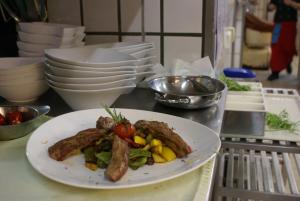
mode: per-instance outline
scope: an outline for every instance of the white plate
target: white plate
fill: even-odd
[[[203,165],[213,157],[219,150],[221,143],[219,138],[215,132],[200,124],[190,120],[165,114],[147,111],[127,109],[116,109],[132,122],[142,119],[161,121],[168,123],[192,148],[192,153],[185,158],[179,159],[163,164],[157,164],[150,166],[144,166],[136,170],[128,169],[127,173],[118,182],[111,182],[104,177],[104,170],[90,171],[84,165],[84,160],[83,155],[74,156],[62,162],[56,161],[50,158],[47,151],[50,146],[60,140],[74,135],[81,130],[95,127],[97,118],[102,115],[109,116],[103,109],[94,109],[90,110],[84,110],[70,113],[59,116],[47,122],[41,126],[33,133],[28,141],[26,149],[26,154],[29,161],[34,168],[43,175],[58,182],[73,186],[95,189],[117,189],[135,187],[157,183],[181,176],[194,170]]]

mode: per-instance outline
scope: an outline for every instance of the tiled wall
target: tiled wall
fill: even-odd
[[[166,66],[172,65],[175,58],[180,58],[188,61],[192,61],[202,57],[202,50],[204,38],[203,29],[203,15],[205,11],[203,2],[211,0],[144,0],[145,6],[145,21],[146,41],[154,42],[156,47],[156,61],[162,63]],[[50,22],[66,23],[79,25],[80,24],[85,26],[87,35],[85,43],[90,44],[133,40],[142,41],[140,34],[141,30],[141,0],[48,0],[48,14]]]

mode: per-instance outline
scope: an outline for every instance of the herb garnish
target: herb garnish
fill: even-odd
[[[251,89],[250,85],[240,85],[239,83],[232,79],[225,76],[226,75],[222,75],[218,78],[222,81],[226,83],[224,84],[226,84],[229,91],[250,91]]]
[[[293,122],[289,120],[289,118],[288,114],[286,110],[282,110],[279,114],[276,114],[267,112],[266,115],[266,122],[269,128],[275,130],[287,130],[292,133],[296,131],[298,126],[300,122]]]

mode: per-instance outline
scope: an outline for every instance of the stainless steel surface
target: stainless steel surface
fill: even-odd
[[[222,128],[222,133],[226,134],[230,134],[251,135],[256,135],[260,136],[264,135],[265,123],[265,113],[263,112],[253,112],[233,111],[225,111],[223,123]]]
[[[46,114],[49,112],[50,108],[49,106],[36,106],[38,107],[30,106],[1,106],[0,109],[0,113],[4,116],[9,112],[17,111],[21,112],[24,120],[25,121],[21,123],[16,125],[4,125],[0,126],[0,140],[10,140],[22,137],[24,136],[36,128],[38,124],[36,124],[36,120],[42,115]]]
[[[129,94],[125,94],[120,96],[111,107],[122,108],[127,108],[145,110],[163,113],[169,114],[181,117],[195,121],[200,123],[214,130],[215,132],[220,133],[223,117],[225,101],[225,94],[222,95],[220,101],[215,105],[211,107],[202,109],[188,110],[185,109],[168,107],[159,103],[154,99],[155,95],[153,91],[143,88],[137,88]]]
[[[216,79],[211,78],[207,76],[163,76],[165,77],[154,78],[148,82],[149,86],[156,94],[155,99],[159,102],[165,105],[178,108],[191,109],[205,108],[216,104],[220,100],[222,93],[225,89],[225,85],[220,81]]]
[[[222,147],[218,157],[217,174],[215,180],[220,182],[215,183],[213,195],[214,195],[213,200],[220,200],[224,201],[233,200],[262,200],[266,201],[283,200],[287,201],[300,200],[299,187],[300,189],[300,158],[298,153],[300,153],[300,142],[298,143],[286,141],[280,141],[264,140],[241,138],[222,138]]]

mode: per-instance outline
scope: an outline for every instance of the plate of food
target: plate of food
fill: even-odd
[[[49,179],[68,185],[85,188],[96,189],[117,189],[143,186],[157,183],[175,178],[188,173],[198,168],[214,157],[219,150],[221,143],[219,137],[214,131],[203,125],[193,121],[179,117],[155,112],[130,109],[118,109],[105,108],[84,110],[68,113],[49,120],[34,131],[27,142],[26,153],[28,160],[34,169]]]

